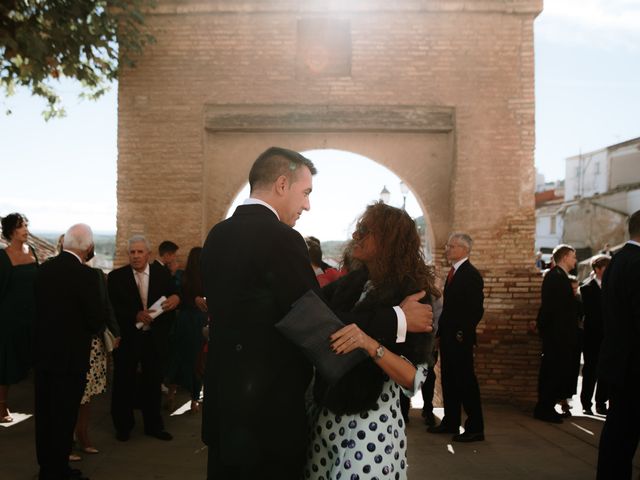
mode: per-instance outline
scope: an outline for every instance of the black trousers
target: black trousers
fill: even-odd
[[[161,388],[164,360],[157,354],[151,333],[139,331],[134,333],[134,338],[128,339],[117,349],[113,351],[114,365],[114,371],[111,410],[112,421],[117,432],[128,433],[133,429],[135,423],[134,416],[134,408],[138,403],[142,411],[145,433],[154,433],[164,430],[163,420],[161,414]]]
[[[35,435],[37,459],[40,467],[39,480],[50,480],[67,479],[70,468],[67,460],[72,449],[73,435],[79,408],[86,382],[86,372],[55,372],[39,369],[35,370]]]
[[[572,348],[568,346],[560,347],[551,345],[543,340],[543,353],[541,359],[538,381],[538,402],[535,408],[538,413],[544,414],[555,411],[555,406],[558,401],[571,397],[571,393],[573,352]]]
[[[473,356],[474,346],[446,336],[441,336],[440,341],[441,376],[444,407],[444,416],[442,423],[447,426],[453,428],[459,427],[461,423],[461,406],[465,411],[467,418],[464,424],[465,431],[479,433],[484,431],[484,426],[479,387],[474,368],[474,360]]]
[[[259,464],[235,465],[225,465],[221,463],[218,449],[214,446],[208,446],[207,480],[253,480],[257,479],[268,480],[300,480],[303,476],[303,471],[305,460],[304,455],[297,455],[293,456],[287,453],[286,447],[283,447],[282,456],[278,457],[272,457]]]
[[[438,357],[438,351],[434,351],[434,366],[430,366],[428,370],[426,379],[421,388],[421,391],[424,402],[424,405],[422,411],[423,414],[433,411],[433,397],[435,389],[436,378],[435,367],[435,363],[437,363]]]
[[[583,349],[584,359],[584,365],[582,371],[583,380],[580,398],[583,409],[590,409],[592,405],[592,400],[595,388],[596,389],[595,400],[596,406],[604,406],[608,398],[608,389],[605,381],[601,381],[597,379],[597,367],[599,356],[600,342],[585,341]]]
[[[610,401],[608,415],[600,436],[597,476],[597,480],[624,479],[631,479],[633,458],[640,439],[640,409],[638,409],[638,399],[640,395],[640,387],[635,380],[628,385],[623,387],[610,386]]]

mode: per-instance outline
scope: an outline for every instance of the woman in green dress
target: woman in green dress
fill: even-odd
[[[28,219],[23,215],[14,212],[1,219],[2,235],[10,244],[0,252],[0,423],[8,423],[13,421],[8,406],[9,386],[17,383],[26,377],[31,366],[32,331],[35,314],[33,287],[38,264],[35,252],[27,243],[28,237]]]
[[[172,351],[167,375],[169,391],[169,401],[173,403],[178,385],[184,388],[190,393],[191,399],[190,412],[195,413],[199,412],[200,407],[199,400],[202,387],[202,380],[197,372],[196,364],[204,342],[203,329],[207,323],[206,303],[203,296],[203,290],[200,271],[200,261],[201,247],[193,247],[189,253],[186,268],[181,280],[181,303],[172,336]]]

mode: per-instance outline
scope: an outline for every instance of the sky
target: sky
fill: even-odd
[[[564,158],[640,136],[640,0],[545,0],[545,10],[535,21],[536,103],[536,168],[549,180],[564,179]],[[0,98],[0,216],[18,210],[29,217],[31,230],[35,232],[62,232],[72,223],[87,222],[98,232],[114,232],[116,223],[117,105],[116,85],[98,102],[78,100],[79,86],[67,80],[58,89],[63,97],[68,117],[45,122],[42,117],[43,101],[22,90],[9,98]],[[311,200],[312,210],[304,214],[298,225],[300,232],[330,239],[342,239],[349,235],[354,219],[370,201],[378,200],[380,189],[386,185],[392,194],[390,203],[397,206],[402,204],[398,177],[370,160],[355,157],[349,162],[333,162],[316,153],[319,170]],[[334,185],[343,178],[360,178],[349,186],[349,194],[341,200]],[[411,194],[407,200],[409,213],[419,216],[420,210]],[[362,161],[368,166],[366,178],[361,175]],[[13,112],[10,116],[3,114],[7,109]],[[339,171],[331,166],[340,163]]]

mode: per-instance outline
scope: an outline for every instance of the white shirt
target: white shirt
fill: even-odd
[[[254,205],[256,204],[265,206],[273,212],[280,221],[280,218],[276,210],[269,204],[259,199],[249,197],[243,203],[243,205]]]
[[[465,257],[452,265],[452,266],[454,269],[454,274],[463,263],[468,260],[468,257]]]
[[[628,240],[626,243],[635,245],[639,247],[640,247],[640,242],[633,240]]]
[[[68,253],[72,255],[77,258],[80,263],[84,263],[80,257],[75,253],[69,250],[63,249],[63,251]]]
[[[150,269],[149,264],[147,264],[142,272],[139,272],[133,269],[134,278],[140,294],[144,309],[147,309],[149,281]]]
[[[396,343],[404,343],[406,339],[407,327],[407,323],[405,314],[399,306],[393,307],[397,317],[397,332]],[[280,218],[276,210],[270,205],[262,200],[250,197],[243,202],[243,205],[254,205],[256,204],[265,206],[273,212],[280,221]]]

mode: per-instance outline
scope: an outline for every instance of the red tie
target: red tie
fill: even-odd
[[[447,276],[446,285],[448,287],[451,282],[455,272],[455,268],[453,267],[452,266]]]

